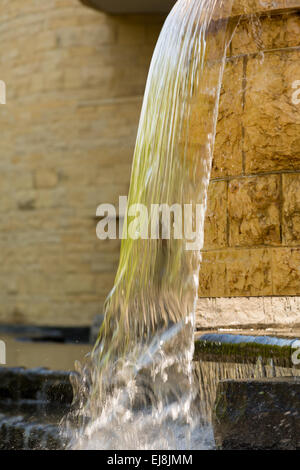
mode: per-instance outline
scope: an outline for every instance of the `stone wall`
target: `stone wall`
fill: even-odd
[[[144,88],[152,52],[164,19],[160,16],[108,16],[82,6],[78,0],[0,0],[0,79],[7,83],[7,104],[0,106],[1,201],[0,208],[0,322],[69,325],[86,325],[101,311],[102,303],[112,286],[119,255],[119,242],[96,240],[96,207],[103,202],[117,203],[119,195],[127,194],[135,138]],[[299,189],[300,177],[300,105],[292,104],[293,82],[300,79],[300,13],[291,12],[240,22],[229,52],[223,83],[205,233],[205,244],[200,279],[199,325],[214,325],[219,314],[221,324],[248,322],[251,296],[254,300],[260,322],[276,322],[273,305],[289,319],[300,314],[299,299],[300,283],[300,227],[299,223],[300,203]],[[261,296],[271,299],[268,306]],[[291,8],[298,2],[289,0]]]
[[[199,313],[205,311],[205,298],[272,296],[296,296],[300,293],[300,103],[294,102],[296,80],[300,80],[300,3],[299,10],[286,12],[243,21],[238,26],[229,51],[222,88],[213,165],[205,230],[205,244],[200,275],[200,296]],[[222,307],[219,303],[216,315],[222,315]],[[298,302],[297,312],[299,321],[300,311]]]
[[[164,18],[155,16],[111,17],[92,10],[80,4],[78,0],[0,0],[0,79],[5,81],[7,86],[7,104],[0,107],[1,140],[0,145],[0,172],[1,192],[0,215],[0,322],[69,325],[87,325],[101,311],[102,303],[112,286],[119,255],[119,242],[101,242],[96,237],[96,207],[102,203],[117,203],[119,195],[127,195],[133,150],[143,93],[151,56]]]

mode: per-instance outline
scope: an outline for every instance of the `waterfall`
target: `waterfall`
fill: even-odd
[[[227,49],[231,33],[228,21],[232,0],[179,0],[168,17],[162,30],[152,59],[144,97],[134,155],[127,211],[118,269],[113,289],[106,302],[104,323],[89,361],[83,366],[77,365],[78,375],[72,379],[77,400],[72,420],[76,423],[71,446],[75,448],[120,449],[173,449],[206,448],[211,439],[211,430],[202,425],[200,430],[201,417],[195,402],[197,395],[192,363],[194,348],[194,314],[198,288],[198,273],[201,260],[207,193],[211,168],[221,83]],[[137,221],[131,211],[131,207],[146,207],[150,222],[154,219],[153,207],[162,206],[188,208],[175,222],[171,218],[171,234],[169,238],[163,236],[166,221],[160,216],[157,231],[152,237],[146,237],[143,231],[143,216]],[[185,229],[180,238],[176,231],[180,217]]]

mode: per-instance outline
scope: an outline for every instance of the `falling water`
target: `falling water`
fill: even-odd
[[[194,347],[194,313],[198,287],[198,272],[200,264],[200,250],[203,244],[203,227],[213,150],[220,89],[227,47],[231,34],[227,19],[230,15],[232,0],[179,0],[166,20],[155,50],[150,68],[140,120],[133,163],[128,208],[136,204],[145,204],[150,218],[152,204],[191,205],[192,210],[181,216],[189,225],[182,238],[176,237],[176,226],[172,231],[170,239],[158,236],[153,240],[142,235],[142,223],[133,225],[134,218],[128,209],[124,231],[132,233],[122,243],[119,266],[114,287],[106,303],[105,320],[96,345],[87,364],[77,367],[79,375],[74,377],[74,389],[77,399],[75,415],[71,416],[76,425],[71,444],[73,448],[117,449],[172,449],[207,448],[212,433],[203,426],[199,428],[201,417],[195,403],[197,392],[193,377],[192,362]],[[160,235],[164,229],[165,220],[161,219]],[[189,243],[194,243],[193,249],[187,249]]]

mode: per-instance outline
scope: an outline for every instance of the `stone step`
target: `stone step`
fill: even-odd
[[[61,435],[59,426],[60,420],[69,412],[73,399],[73,392],[70,380],[71,373],[63,371],[53,371],[42,368],[37,369],[9,368],[2,367],[0,371],[0,449],[63,449],[69,438]],[[291,362],[291,352],[300,345],[297,339],[286,339],[266,336],[235,335],[210,333],[196,337],[195,345],[195,360],[231,362],[255,362],[262,357],[266,362],[272,358],[274,365],[284,365],[289,367]],[[220,429],[223,424],[220,413],[222,401],[231,387],[222,382],[217,401],[215,424],[216,433],[220,447],[226,448],[232,441],[221,433]],[[265,388],[262,395],[258,394],[253,401],[257,406],[269,391]],[[238,396],[242,389],[236,393],[237,402],[242,400],[244,395]],[[278,416],[284,415],[290,411],[287,406]],[[274,389],[276,382],[269,382],[273,394]],[[261,441],[258,445],[269,446],[268,442]],[[251,445],[248,441],[235,445]],[[230,416],[225,413],[224,419],[231,420]],[[266,411],[267,420],[272,415]],[[229,394],[228,401],[234,396]],[[226,421],[224,428],[229,429]],[[234,399],[230,409],[234,408]],[[238,387],[243,387],[241,380]],[[232,381],[234,389],[236,382]],[[282,445],[276,441],[275,445]],[[241,407],[245,405],[241,401]]]
[[[31,400],[40,403],[46,403],[70,405],[72,403],[73,395],[72,387],[70,381],[71,372],[61,371],[53,371],[42,368],[36,369],[14,368],[3,368],[0,368],[0,402],[7,400],[14,402],[19,402]]]
[[[207,333],[207,334],[196,334],[194,361],[203,360],[216,362],[247,363],[256,364],[259,358],[267,364],[272,359],[274,366],[291,367],[296,368],[300,366],[292,363],[292,355],[300,346],[300,340],[296,338],[283,338],[264,335],[230,334]],[[54,371],[43,368],[32,369],[0,367],[0,402],[7,400],[17,403],[29,400],[41,403],[62,404],[70,407],[73,397],[73,392],[69,377],[75,372],[59,371]]]
[[[0,413],[0,450],[59,450],[64,449],[68,441],[66,437],[61,434],[59,426],[59,419],[53,415],[49,421],[49,414],[47,418],[40,416],[31,416],[19,413],[11,414],[6,412],[4,413]]]
[[[254,380],[224,380],[219,383],[213,415],[214,434],[217,448],[225,450],[300,450],[300,378],[292,377],[285,378],[274,378]]]
[[[73,396],[72,388],[70,382],[70,373],[62,371],[52,371],[45,369],[35,369],[27,370],[23,368],[0,368],[0,450],[28,450],[32,449],[45,450],[54,450],[63,449],[67,442],[67,438],[61,434],[59,424],[63,418],[69,411]]]

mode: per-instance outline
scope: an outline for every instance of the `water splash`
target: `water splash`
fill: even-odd
[[[129,196],[129,207],[135,204],[144,204],[151,215],[151,204],[192,204],[193,210],[189,215],[189,232],[180,240],[172,232],[171,239],[139,239],[140,227],[136,227],[137,237],[124,239],[122,243],[119,266],[114,287],[106,303],[104,324],[88,364],[76,367],[80,376],[74,376],[73,385],[77,401],[72,419],[74,428],[71,448],[123,449],[175,449],[206,448],[211,440],[211,430],[204,426],[200,427],[201,418],[195,402],[197,395],[192,363],[194,348],[194,314],[198,288],[198,277],[207,195],[212,159],[221,82],[225,60],[226,50],[231,34],[227,19],[231,10],[231,0],[179,0],[166,20],[154,53],[147,82],[135,149]],[[187,251],[185,245],[193,239],[198,249]],[[132,217],[127,213],[124,231],[128,230]]]

